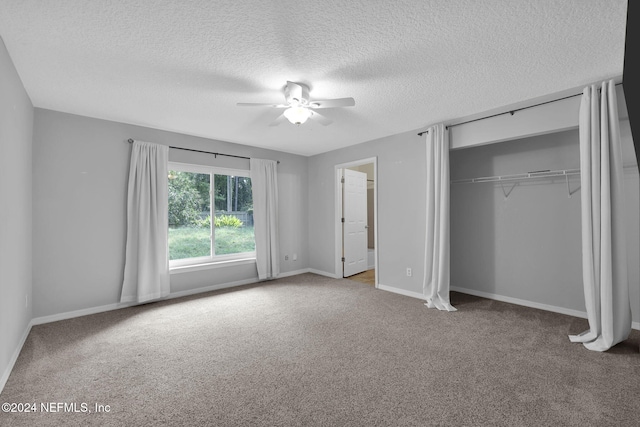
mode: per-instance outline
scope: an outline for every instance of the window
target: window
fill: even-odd
[[[168,237],[170,266],[173,267],[255,257],[255,243],[253,223],[253,207],[251,181],[248,171],[210,167],[169,162],[169,193],[168,208],[169,228]]]

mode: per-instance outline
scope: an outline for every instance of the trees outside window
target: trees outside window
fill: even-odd
[[[255,241],[253,227],[253,207],[251,183],[248,171],[233,170],[170,162],[169,167],[169,253],[170,265],[188,265],[255,256]]]

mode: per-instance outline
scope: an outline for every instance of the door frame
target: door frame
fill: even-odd
[[[374,242],[375,288],[379,288],[378,237],[378,197],[377,193],[378,185],[377,160],[377,156],[364,159],[338,164],[334,166],[335,193],[335,212],[334,216],[335,230],[335,253],[336,257],[335,270],[336,277],[343,278],[343,264],[342,259],[343,243],[342,224],[341,220],[342,216],[343,200],[342,194],[343,190],[341,180],[341,169],[373,163],[374,167]]]

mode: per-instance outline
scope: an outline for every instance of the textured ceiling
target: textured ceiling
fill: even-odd
[[[55,0],[0,0],[0,33],[34,106],[38,107],[306,155],[311,155],[441,122],[449,123],[486,111],[554,94],[623,74],[627,0],[418,0],[408,1],[348,0],[247,0],[237,1],[185,0]],[[267,126],[282,110],[254,107],[236,107],[237,102],[284,102],[282,89],[288,79],[310,85],[312,99],[354,97],[356,106],[321,111],[334,122],[327,127],[311,121],[299,126],[286,122],[275,127]]]

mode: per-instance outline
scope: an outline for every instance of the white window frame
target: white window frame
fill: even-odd
[[[210,242],[212,255],[208,256],[182,259],[176,260],[169,260],[169,265],[170,269],[179,269],[190,266],[202,266],[219,264],[224,263],[228,265],[230,261],[251,260],[255,260],[256,255],[255,251],[242,253],[219,255],[215,255],[215,227],[214,223],[215,211],[215,203],[213,191],[213,187],[215,180],[215,175],[224,175],[245,177],[250,178],[250,171],[246,170],[218,167],[209,166],[177,162],[168,162],[168,169],[177,171],[210,175],[210,210],[212,219],[210,227]]]

